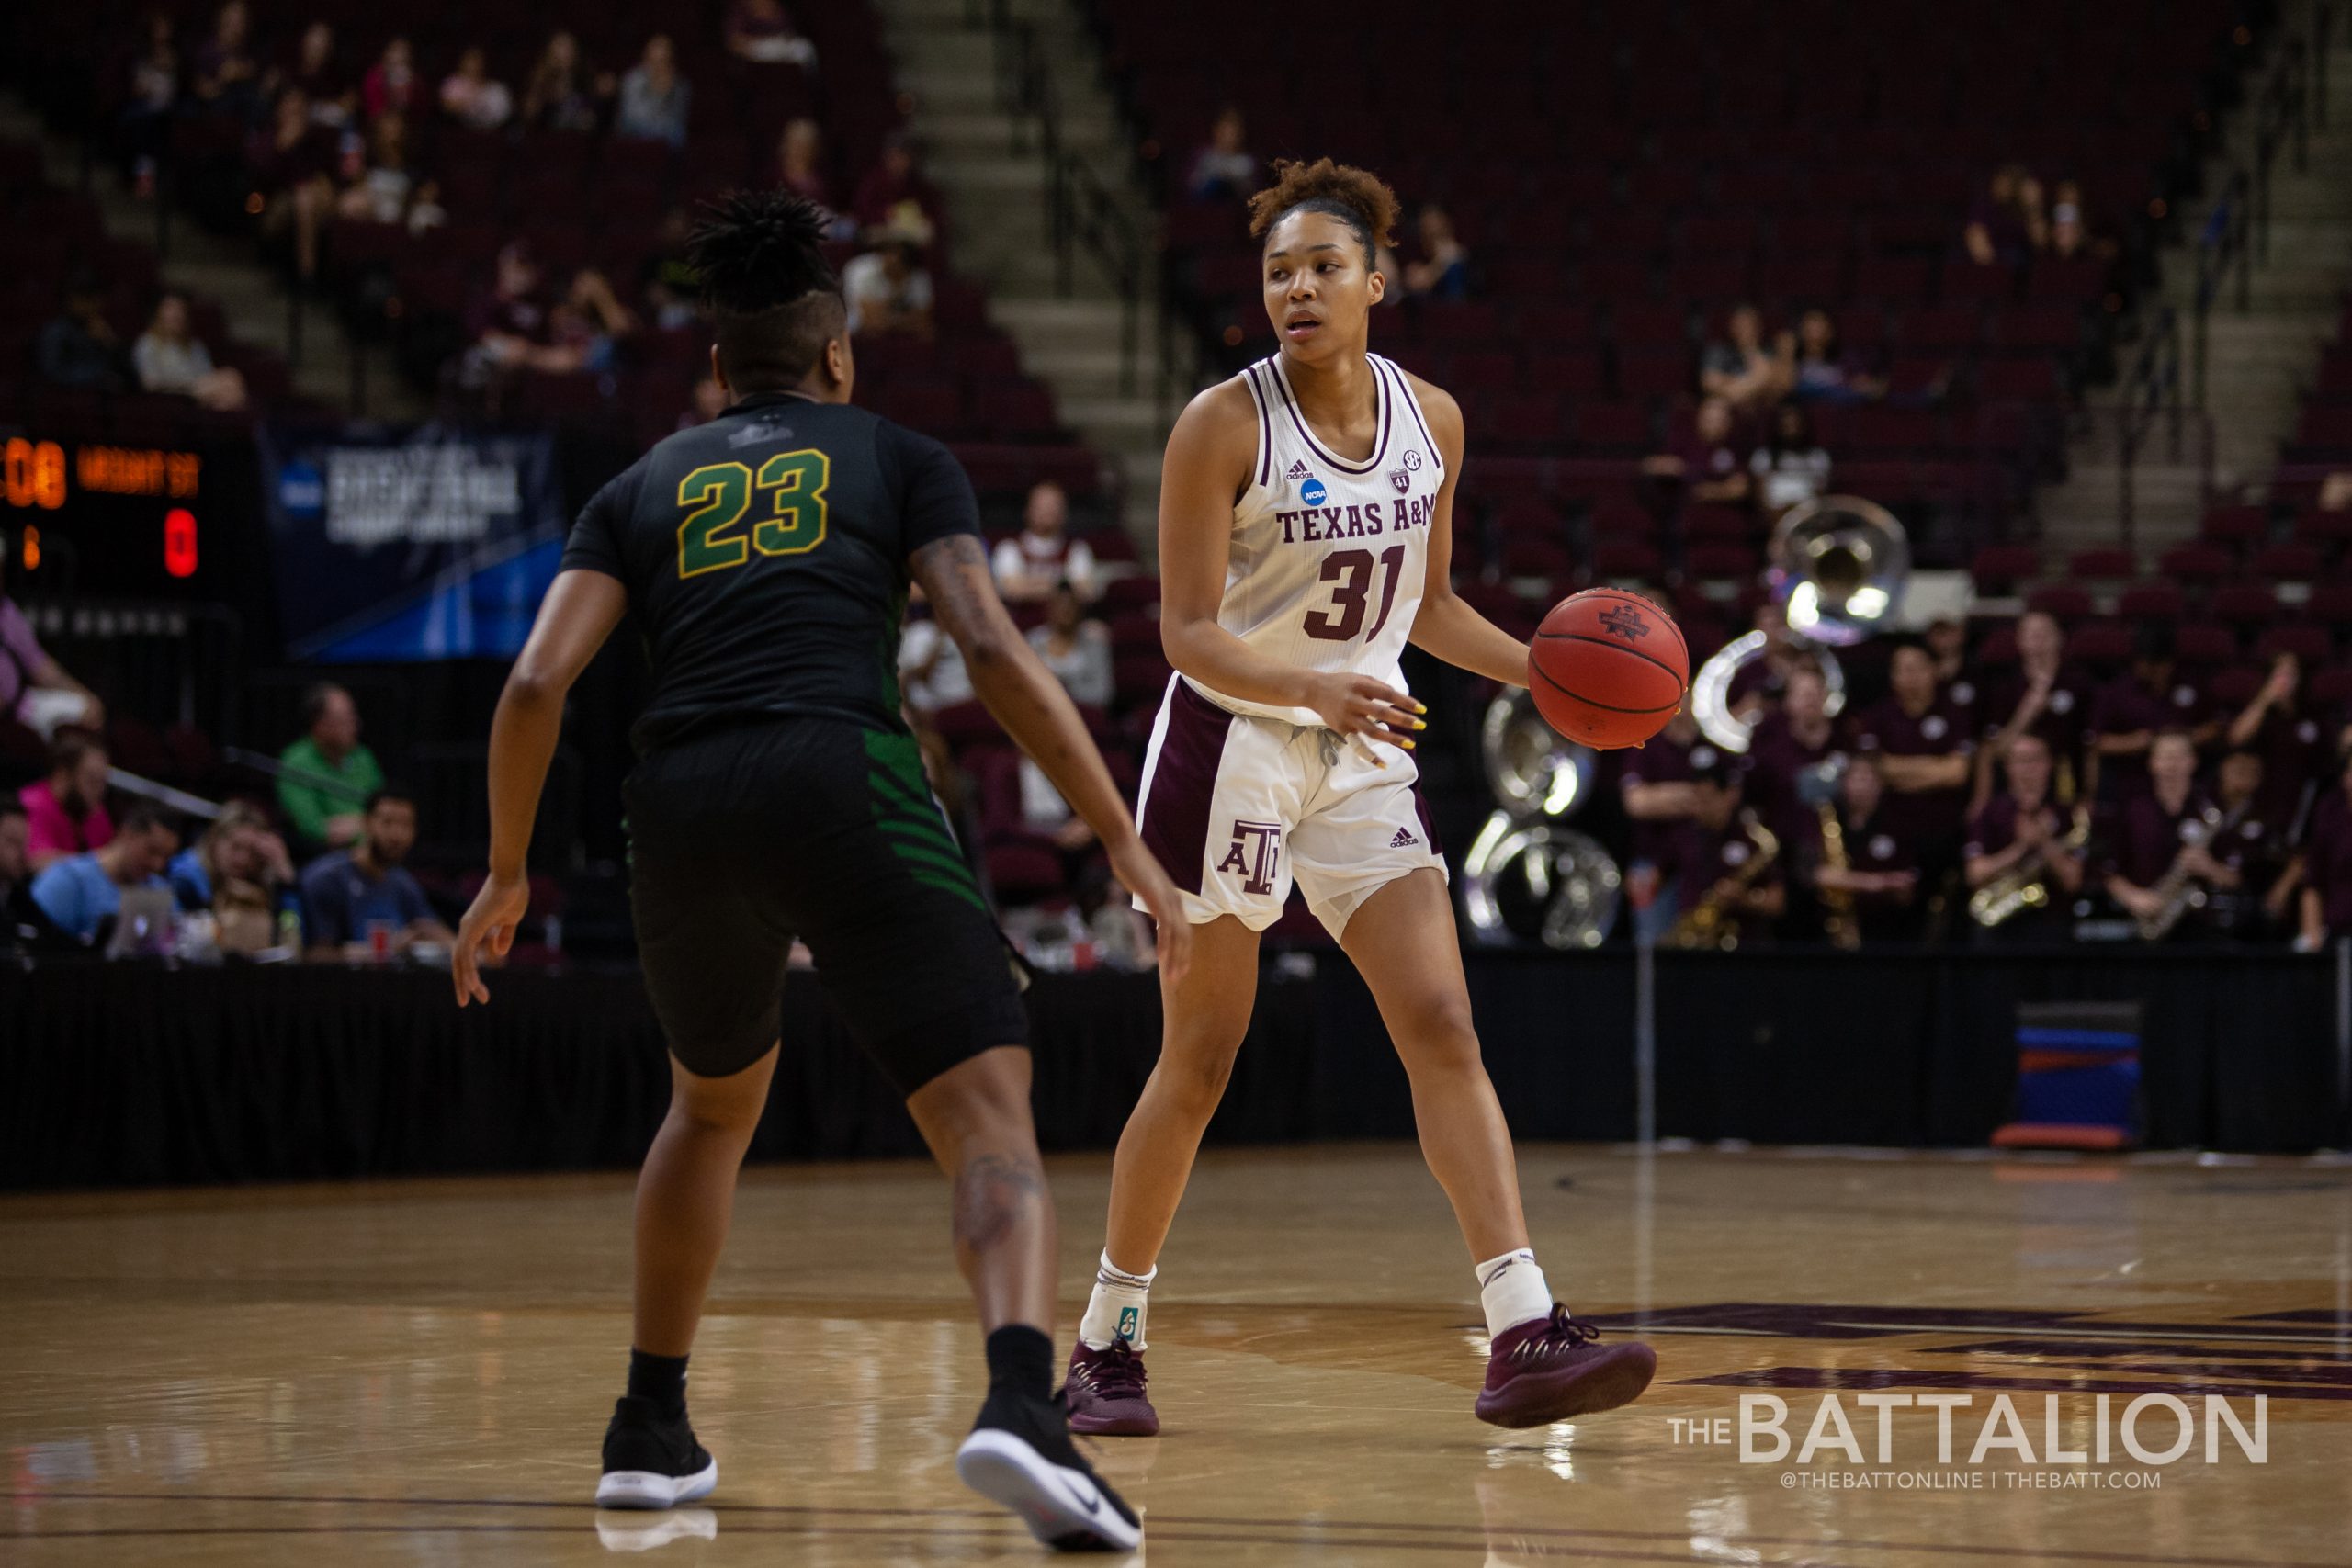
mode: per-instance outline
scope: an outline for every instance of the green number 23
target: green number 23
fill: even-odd
[[[754,474],[747,464],[733,461],[698,467],[680,479],[678,503],[691,508],[679,526],[679,573],[682,579],[746,565],[752,548],[768,558],[803,554],[821,544],[827,534],[829,457],[818,449],[804,449],[768,457]],[[766,499],[768,512],[752,525],[748,536],[738,531],[756,495]]]

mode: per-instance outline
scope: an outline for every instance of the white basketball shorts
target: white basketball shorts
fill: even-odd
[[[1295,878],[1312,912],[1336,939],[1370,894],[1392,880],[1425,866],[1445,874],[1411,753],[1392,745],[1346,742],[1329,728],[1232,714],[1202,695],[1180,676],[1172,676],[1149,743],[1138,810],[1140,835],[1183,893],[1188,918],[1197,925],[1231,914],[1257,931],[1278,919]]]

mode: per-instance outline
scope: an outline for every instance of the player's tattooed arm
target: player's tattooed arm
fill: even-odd
[[[987,555],[976,536],[957,533],[914,550],[909,561],[942,629],[962,650],[975,694],[1102,843],[1121,881],[1145,901],[1158,922],[1159,964],[1172,976],[1181,973],[1189,956],[1190,927],[1181,919],[1182,900],[1162,868],[1143,845],[1133,819],[1073,701],[1014,625],[995,589]]]

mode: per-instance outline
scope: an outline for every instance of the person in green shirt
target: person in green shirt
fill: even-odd
[[[384,784],[384,775],[372,751],[359,739],[360,725],[356,705],[348,692],[337,685],[322,682],[306,692],[303,707],[306,734],[288,746],[278,760],[286,771],[277,781],[277,798],[298,838],[311,845],[340,848],[350,844],[363,828],[363,803]]]

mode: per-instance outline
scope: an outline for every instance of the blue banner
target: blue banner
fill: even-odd
[[[486,434],[428,424],[405,434],[266,428],[259,438],[272,537],[271,554],[287,653],[294,660],[359,662],[512,657],[518,652],[560,557],[566,526],[550,434]]]

